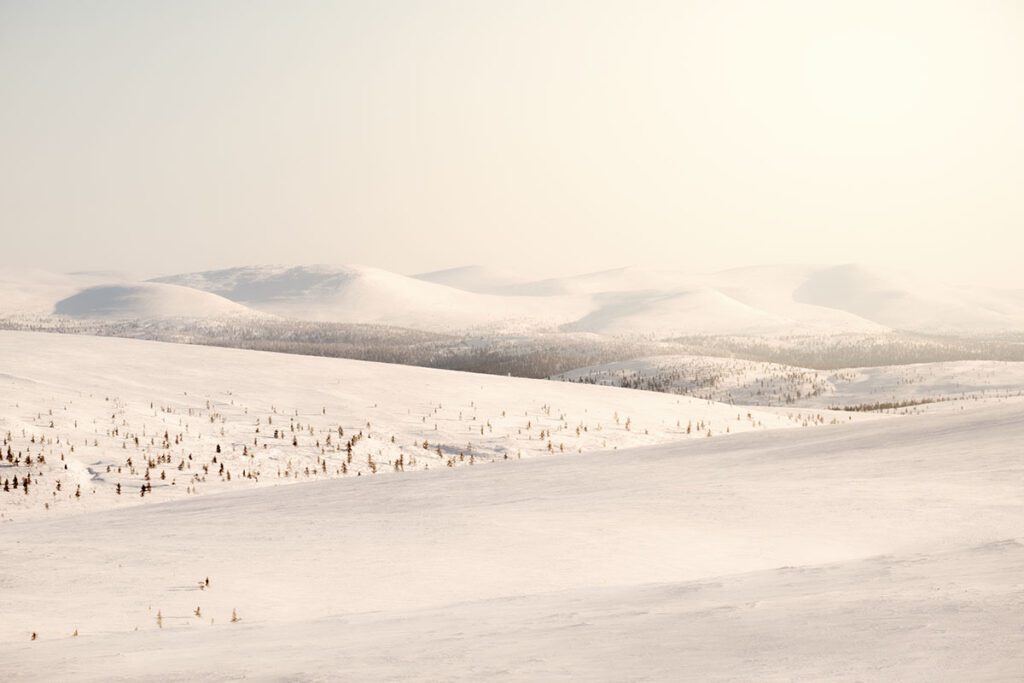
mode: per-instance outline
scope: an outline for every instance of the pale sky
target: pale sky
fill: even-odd
[[[1012,0],[800,2],[472,1],[462,2],[196,2],[0,0],[0,248],[7,263],[50,269],[119,269],[155,274],[257,263],[362,263],[408,273],[473,263],[568,274],[630,264],[699,271],[756,263],[861,262],[1024,288],[1024,5]]]

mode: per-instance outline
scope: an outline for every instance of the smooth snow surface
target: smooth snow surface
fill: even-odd
[[[57,301],[72,296],[88,287],[109,283],[111,279],[111,274],[97,273],[81,273],[73,274],[55,273],[32,269],[6,268],[0,269],[0,316],[23,315],[46,316],[52,314]],[[116,274],[113,279],[121,279]]]
[[[807,429],[765,431],[633,450],[541,459],[403,476],[337,480],[203,497],[160,505],[0,525],[3,560],[0,676],[5,680],[464,680],[835,680],[850,681],[1019,680],[1024,674],[1024,470],[1017,445],[1024,439],[1021,403],[948,416],[920,416]]]
[[[254,311],[222,297],[187,287],[158,283],[139,283],[123,285],[103,285],[86,288],[74,295],[57,302],[54,309],[56,315],[84,318],[122,319],[181,318],[218,318],[256,315]]]
[[[467,291],[479,293],[498,293],[502,290],[525,282],[529,279],[519,273],[510,270],[478,266],[465,266],[417,274],[414,278]]]

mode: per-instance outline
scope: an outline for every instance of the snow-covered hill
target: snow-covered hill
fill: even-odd
[[[594,296],[594,310],[579,320],[563,325],[563,331],[584,332],[617,336],[637,334],[661,337],[693,333],[707,335],[768,335],[786,333],[797,329],[792,321],[746,305],[713,289],[699,288],[693,290],[622,292],[598,294]]]
[[[53,313],[55,305],[58,301],[74,295],[86,288],[108,283],[114,280],[123,280],[122,275],[106,273],[58,273],[34,269],[26,269],[5,267],[0,270],[0,317],[17,315],[47,316]]]
[[[343,479],[201,497],[92,514],[0,524],[4,573],[0,574],[0,678],[6,681],[75,680],[525,680],[1018,680],[1024,672],[1024,605],[1019,568],[1024,564],[1024,470],[1017,445],[1024,440],[1019,404],[951,415],[906,417],[809,429],[772,430],[613,452],[551,457],[403,476]],[[242,376],[222,386],[245,385],[250,368],[237,366]],[[349,388],[355,398],[366,388],[356,383]]]
[[[354,322],[374,322],[436,330],[455,326],[540,327],[620,336],[767,335],[848,333],[879,334],[893,329],[943,333],[987,333],[1024,330],[1024,293],[954,288],[851,265],[837,266],[759,266],[704,275],[630,267],[574,276],[524,282],[517,274],[475,266],[423,274],[410,278],[366,267],[254,267],[167,277],[160,280],[213,292],[257,309],[293,317]]]
[[[529,279],[515,271],[482,266],[465,266],[419,274],[412,276],[417,279],[447,286],[466,291],[478,293],[499,293],[518,284],[525,282]]]
[[[1024,330],[1024,295],[1010,291],[996,292],[924,282],[910,278],[887,275],[854,264],[812,271],[792,294],[794,301],[844,311],[892,328],[931,332],[995,332],[1011,330]]]
[[[502,297],[478,293],[364,266],[256,266],[167,277],[157,280],[214,293],[258,310],[298,319],[354,323],[377,323],[435,331],[470,330],[498,325],[509,329],[551,327],[580,315],[588,309],[586,300],[567,298],[553,300],[524,297]]]
[[[63,514],[163,501],[223,491],[327,479],[444,469],[557,454],[573,454],[773,428],[813,425],[851,417],[827,412],[747,410],[701,400],[656,393],[354,361],[122,339],[0,331],[0,446],[13,457],[0,463],[0,520]],[[29,476],[28,494],[21,484]]]
[[[628,268],[530,282],[511,272],[476,266],[406,276],[371,267],[351,266],[254,266],[166,276],[151,281],[213,294],[252,310],[295,320],[384,325],[455,334],[580,332],[619,337],[665,338],[714,335],[783,336],[858,334],[884,335],[894,330],[946,334],[1024,333],[1024,292],[987,290],[925,282],[857,266],[763,266],[703,274]],[[218,313],[211,300],[184,302],[181,295],[153,290],[126,292],[123,287],[152,285],[29,274],[21,285],[16,274],[0,279],[0,317],[23,313],[106,315],[139,318],[189,306]],[[97,300],[97,292],[114,301]],[[109,290],[79,291],[100,286]]]
[[[793,406],[807,408],[837,407],[847,409],[913,412],[960,409],[965,405],[996,402],[1024,396],[1024,362],[976,361],[939,362],[823,371],[781,364],[705,356],[665,355],[587,367],[560,374],[554,378],[566,381],[633,388],[678,394],[741,405]]]
[[[469,330],[483,328],[502,330],[556,329],[619,336],[665,337],[676,335],[738,334],[748,335],[845,332],[882,332],[887,328],[856,316],[821,307],[776,301],[778,312],[766,309],[764,300],[751,304],[726,292],[717,282],[673,272],[626,268],[565,278],[525,282],[513,274],[480,267],[457,268],[409,278],[373,268],[320,266],[308,267],[261,266],[165,277],[158,280],[208,291],[257,309],[293,318],[364,323],[381,323],[434,331]],[[792,295],[776,291],[773,300]]]
[[[56,315],[85,318],[123,319],[196,318],[219,318],[257,315],[255,311],[220,296],[188,287],[159,283],[140,283],[117,285],[101,285],[90,287],[57,302],[53,310]]]
[[[549,296],[555,296],[571,294],[598,294],[632,292],[676,291],[682,289],[689,289],[699,286],[700,278],[680,272],[641,268],[632,266],[570,276],[565,276],[515,284],[505,287],[501,290],[507,294]]]
[[[712,287],[726,295],[755,309],[767,312],[789,322],[790,328],[810,330],[814,333],[885,333],[890,326],[873,318],[861,316],[856,312],[840,307],[830,306],[801,301],[796,293],[823,268],[821,266],[761,266],[733,269],[713,274],[707,277],[708,286]]]

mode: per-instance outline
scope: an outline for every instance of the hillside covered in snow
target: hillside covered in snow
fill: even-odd
[[[0,447],[0,520],[64,514],[279,484],[451,468],[562,454],[575,454],[774,428],[814,425],[853,417],[827,411],[747,410],[687,397],[384,364],[131,340],[0,331]]]
[[[715,357],[664,355],[587,367],[556,375],[554,379],[573,382],[630,388],[684,395],[740,405],[822,407],[854,411],[915,411],[962,408],[967,404],[990,403],[1024,396],[1024,362],[978,361],[960,361],[850,368],[828,371],[781,364]]]
[[[19,478],[19,487],[0,491],[0,648],[2,680],[298,680],[555,680],[1015,680],[1024,675],[1024,597],[1019,580],[1024,554],[1024,468],[1017,445],[1024,439],[1024,399],[1010,398],[942,414],[885,416],[787,408],[753,408],[621,388],[496,377],[370,363],[81,336],[0,332],[0,428],[4,441],[0,479]]]

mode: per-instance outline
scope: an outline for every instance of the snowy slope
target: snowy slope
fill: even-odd
[[[353,323],[378,323],[436,331],[466,330],[495,325],[513,326],[517,325],[549,327],[580,315],[586,309],[587,301],[569,298],[554,301],[532,299],[528,297],[502,297],[480,294],[364,266],[257,266],[167,277],[157,281],[186,286],[214,293],[258,310],[293,318]]]
[[[1019,680],[1024,674],[1024,598],[1019,570],[1024,560],[1024,469],[1017,446],[1024,438],[1019,404],[947,416],[920,416],[811,429],[762,431],[635,450],[549,458],[409,476],[348,479],[195,498],[162,505],[0,525],[3,554],[0,679],[7,680],[286,680],[833,680],[850,681]]]
[[[129,318],[136,319],[181,318],[220,318],[257,315],[255,311],[219,296],[188,287],[159,283],[135,283],[116,285],[101,285],[90,287],[57,302],[53,310],[56,315],[73,317],[115,319]]]
[[[0,494],[0,521],[135,505],[223,491],[325,479],[462,467],[496,461],[592,451],[850,419],[824,411],[798,412],[751,411],[689,398],[636,391],[335,359],[74,335],[0,332],[0,435],[22,462],[0,462],[0,480],[23,479],[28,472],[34,480],[26,496],[20,488]],[[140,488],[148,483],[152,490],[143,496]],[[355,438],[350,456],[346,445]]]
[[[883,332],[885,327],[845,312],[792,302],[792,291],[772,290],[776,311],[762,298],[751,304],[731,294],[718,281],[667,271],[625,268],[571,277],[507,284],[520,278],[501,271],[478,267],[452,269],[409,278],[377,269],[355,266],[325,266],[305,267],[263,266],[165,277],[158,280],[212,292],[257,309],[296,318],[379,323],[433,330],[470,329],[483,326],[502,328],[546,328],[620,336],[663,336],[717,334],[805,334],[825,332]]]
[[[84,288],[105,283],[111,281],[111,275],[102,273],[81,273],[75,274],[57,273],[33,269],[24,269],[5,267],[0,270],[0,317],[15,315],[29,315],[44,316],[52,314],[56,301],[72,296]]]
[[[892,328],[931,332],[994,332],[1010,330],[1024,330],[1024,297],[1010,292],[995,294],[959,287],[950,287],[935,283],[920,282],[905,276],[893,276],[855,265],[845,265],[819,270],[810,274],[792,294],[797,302],[845,311]]]
[[[796,266],[759,266],[734,269],[713,274],[707,277],[708,284],[724,294],[753,308],[767,312],[790,321],[793,327],[821,333],[885,333],[889,328],[886,324],[843,308],[801,301],[796,295],[823,267],[794,265]]]
[[[668,292],[643,292],[609,293],[595,296],[595,309],[581,319],[562,326],[564,332],[589,332],[613,336],[646,335],[657,337],[700,334],[770,335],[795,331],[793,322],[748,306],[713,289],[701,288]]]
[[[515,271],[477,265],[459,267],[417,274],[412,277],[417,279],[466,291],[478,293],[499,293],[505,289],[527,281],[526,277]]]
[[[217,295],[251,309],[292,319],[390,325],[435,332],[478,333],[582,332],[615,336],[657,338],[705,335],[783,336],[787,335],[884,334],[894,330],[952,334],[1024,332],[1024,291],[945,286],[857,266],[759,266],[703,275],[629,267],[575,276],[523,282],[522,277],[499,269],[471,266],[408,277],[372,267],[352,266],[254,266],[162,277],[154,281]],[[73,288],[74,278],[29,274],[21,285],[17,275],[0,276],[0,316],[20,312],[49,313],[54,305],[86,286],[126,284],[89,280]],[[147,307],[131,303],[143,296],[159,301],[163,297],[148,291],[123,297],[132,315],[146,315]],[[122,305],[109,306],[115,316]],[[79,298],[89,300],[94,294],[84,293]]]
[[[914,412],[959,409],[965,404],[991,403],[1024,396],[1024,362],[959,361],[859,368],[826,371],[781,364],[705,356],[665,355],[586,367],[558,375],[555,379],[674,393],[741,405],[795,406],[809,408],[881,406]]]
[[[841,266],[790,265],[745,267],[709,274],[689,274],[632,267],[513,285],[500,290],[507,293],[556,296],[590,294],[598,301],[630,301],[653,315],[632,314],[608,325],[609,329],[666,330],[684,334],[753,334],[878,333],[893,329],[939,333],[984,333],[1024,330],[1024,293],[1018,290],[997,291],[967,287],[954,287],[848,263]],[[598,308],[590,314],[608,318]],[[739,314],[739,305],[746,306],[746,315]]]
[[[827,374],[827,381],[835,388],[831,391],[797,401],[797,405],[806,407],[825,406],[866,406],[897,403],[913,405],[909,409],[918,412],[957,409],[962,409],[966,406],[995,402],[1024,395],[1024,363],[992,361],[957,361],[846,369]]]
[[[690,288],[696,285],[698,281],[694,276],[678,272],[643,268],[633,266],[564,277],[551,278],[507,286],[502,290],[509,294],[551,296],[571,294],[599,294],[615,292],[664,291]]]
[[[832,395],[836,389],[827,372],[781,364],[718,357],[686,355],[664,355],[603,364],[581,368],[555,376],[556,380],[625,387],[678,394],[743,405],[791,405],[814,395]]]

